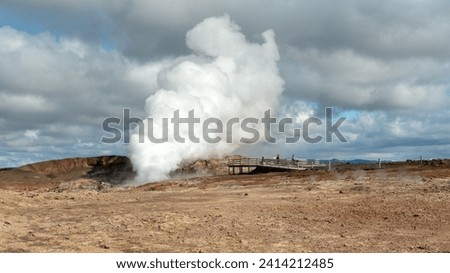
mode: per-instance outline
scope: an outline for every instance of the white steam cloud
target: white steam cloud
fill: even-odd
[[[144,121],[145,127],[143,139],[136,130],[131,137],[128,152],[137,174],[136,181],[141,183],[166,179],[171,172],[179,168],[181,164],[192,162],[196,160],[223,156],[231,153],[239,147],[239,142],[227,143],[223,140],[215,144],[210,144],[203,141],[201,124],[195,126],[195,136],[201,139],[199,143],[192,143],[188,138],[187,128],[180,128],[180,134],[186,138],[186,143],[178,143],[173,137],[173,127],[170,120],[178,109],[181,117],[187,117],[189,111],[193,109],[196,117],[202,120],[212,117],[220,119],[225,125],[227,120],[233,117],[245,118],[250,117],[260,118],[267,109],[276,109],[278,102],[278,98],[282,91],[284,82],[279,75],[277,64],[279,56],[273,30],[268,30],[262,33],[263,43],[250,43],[240,31],[240,27],[230,20],[228,15],[223,16],[207,18],[187,33],[186,42],[193,54],[176,59],[171,66],[158,74],[158,89],[146,101],[145,111],[153,121],[153,136],[159,139],[162,135],[162,118],[169,118],[168,142],[162,143],[152,143],[147,137],[148,123]],[[233,130],[233,139],[243,134],[237,130]]]

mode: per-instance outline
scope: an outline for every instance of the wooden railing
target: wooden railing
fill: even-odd
[[[321,164],[317,161],[311,161],[309,162],[305,160],[277,159],[255,158],[230,158],[228,161],[228,167],[253,167],[262,166],[278,168],[295,169],[302,169],[318,167],[326,167],[326,164]]]

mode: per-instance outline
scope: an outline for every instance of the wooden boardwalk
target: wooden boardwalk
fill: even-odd
[[[324,169],[328,167],[328,164],[321,164],[317,161],[294,160],[286,159],[274,159],[252,158],[230,158],[227,165],[229,174],[238,174],[249,173],[258,168],[263,171],[303,170],[312,169]]]

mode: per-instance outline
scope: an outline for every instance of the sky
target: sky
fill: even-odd
[[[261,43],[261,33],[268,29],[274,30],[280,56],[278,67],[285,89],[279,99],[278,116],[291,117],[299,121],[311,116],[324,117],[324,107],[332,107],[334,116],[347,118],[339,129],[349,142],[343,143],[334,138],[332,143],[260,144],[242,147],[237,153],[255,156],[279,154],[283,157],[316,158],[407,160],[411,158],[450,158],[450,2],[436,0],[390,1],[322,1],[265,0],[233,1],[188,0],[182,1],[38,0],[1,0],[0,5],[0,167],[17,166],[31,162],[69,157],[126,154],[128,149],[124,143],[104,144],[100,141],[104,133],[101,126],[104,118],[121,116],[124,108],[129,108],[134,116],[145,118],[144,106],[146,99],[157,90],[159,72],[178,57],[190,54],[186,41],[186,33],[207,17],[228,15],[250,42]]]

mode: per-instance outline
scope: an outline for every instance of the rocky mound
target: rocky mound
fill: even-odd
[[[97,188],[113,185],[117,185],[133,179],[135,175],[130,160],[124,156],[98,156],[100,157],[78,158],[71,158],[41,162],[30,164],[17,168],[4,170],[0,172],[0,188],[32,190],[39,188],[50,189],[56,189],[61,187],[69,189],[73,187],[78,188]]]
[[[39,175],[43,175],[51,179],[65,180],[69,180],[77,178],[85,178],[98,180],[114,184],[118,184],[127,179],[132,179],[134,175],[130,160],[124,156],[99,156],[101,157],[77,158],[72,158],[34,163],[20,167],[18,170],[27,172],[31,172]]]
[[[18,169],[25,171],[29,171],[40,174],[47,175],[57,175],[63,173],[67,173],[77,169],[85,169],[102,168],[114,166],[126,166],[130,165],[129,159],[127,157],[119,156],[99,156],[101,157],[77,158],[70,158],[58,160],[53,160],[41,162],[34,163],[22,166]]]
[[[10,168],[0,169],[0,188],[24,190],[34,190],[38,189],[47,190],[60,190],[69,191],[83,189],[92,189],[99,190],[116,185],[126,184],[128,181],[132,181],[136,175],[134,171],[130,159],[124,156],[98,156],[100,157],[76,158],[71,158],[33,163],[17,168]],[[222,159],[218,159],[198,160],[192,163],[186,164],[170,175],[174,178],[186,178],[210,175],[219,175],[227,173],[227,158]]]
[[[221,175],[227,173],[227,167],[228,157],[221,159],[212,159],[198,160],[192,163],[183,165],[180,169],[175,172],[174,171],[174,175],[183,175],[187,176],[192,175],[192,176],[213,175]]]

